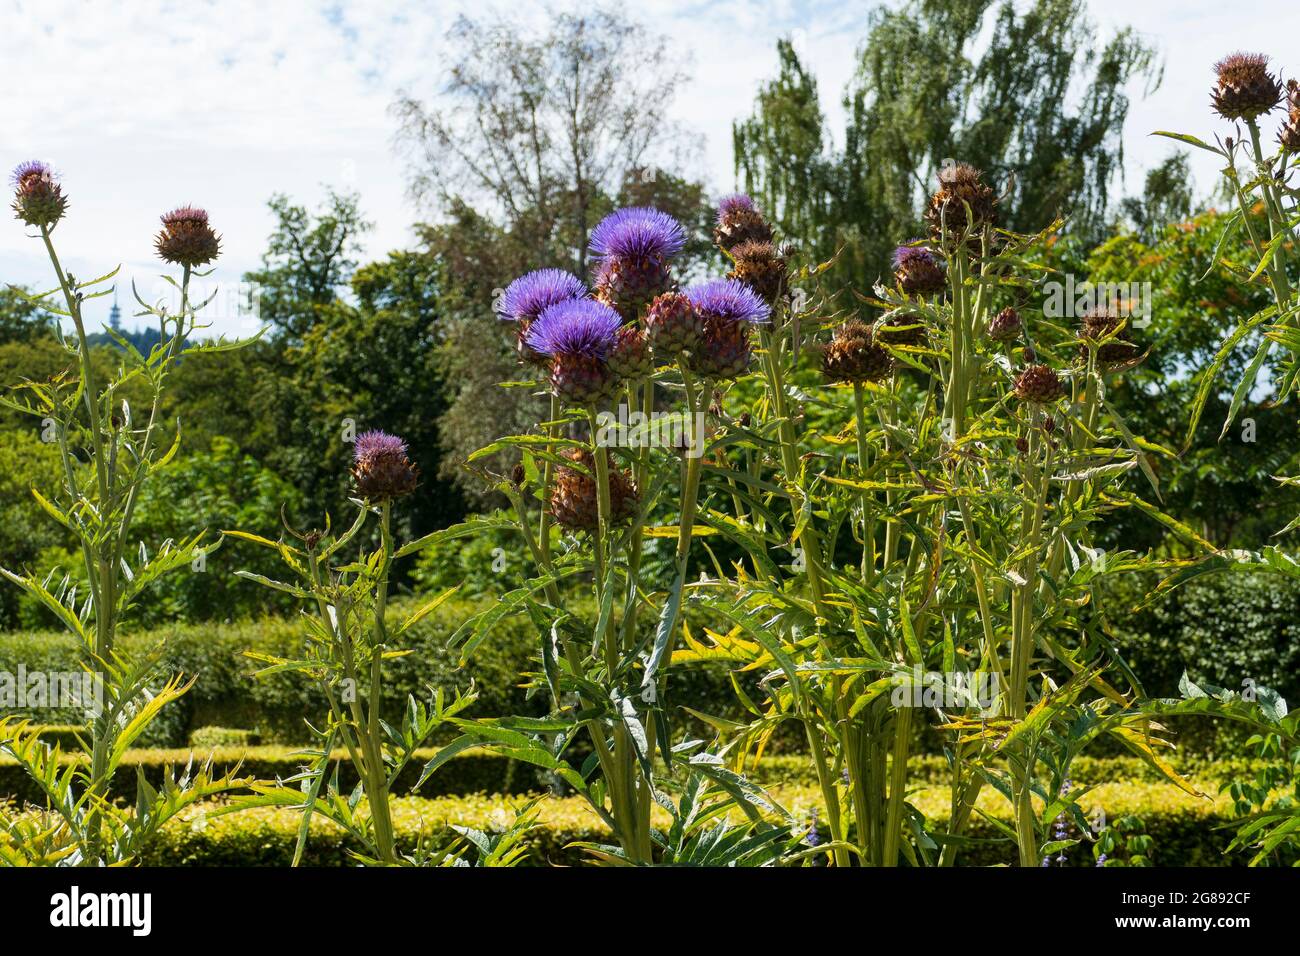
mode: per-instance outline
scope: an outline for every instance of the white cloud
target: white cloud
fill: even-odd
[[[148,286],[158,267],[150,250],[159,213],[182,202],[204,204],[225,236],[225,253],[216,277],[230,282],[256,263],[271,225],[264,201],[277,190],[314,205],[326,185],[356,187],[375,226],[366,251],[374,257],[409,241],[409,225],[419,217],[406,198],[403,168],[391,149],[394,128],[387,108],[401,86],[424,96],[434,91],[443,68],[444,33],[459,12],[483,13],[482,2],[391,3],[367,0],[333,6],[229,0],[204,5],[152,0],[110,5],[63,0],[20,0],[7,4],[0,53],[15,93],[0,100],[4,166],[35,156],[53,161],[64,176],[73,209],[58,238],[69,267],[81,275],[99,274],[120,260]],[[637,14],[681,44],[693,57],[694,78],[676,106],[677,115],[703,139],[703,171],[718,191],[731,187],[730,123],[750,110],[756,86],[775,71],[775,39],[790,33],[816,73],[833,129],[841,125],[840,95],[851,74],[869,7],[861,3],[734,0],[711,4],[649,0]],[[1168,57],[1165,85],[1151,100],[1135,102],[1126,137],[1130,188],[1140,186],[1141,171],[1174,148],[1145,134],[1158,126],[1208,134],[1216,125],[1206,106],[1211,63],[1226,51],[1258,45],[1258,27],[1236,7],[1210,2],[1092,0],[1093,13],[1105,29],[1128,23],[1161,47]],[[36,246],[12,219],[0,229],[0,279],[35,284],[47,282],[48,270]],[[1294,36],[1300,19],[1296,9],[1272,5],[1268,37]],[[539,5],[506,6],[513,20],[536,21],[545,15]],[[1214,169],[1203,160],[1196,168],[1199,187],[1208,190]]]

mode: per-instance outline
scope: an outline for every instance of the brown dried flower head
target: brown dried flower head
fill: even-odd
[[[1272,110],[1281,99],[1282,89],[1278,79],[1267,70],[1268,58],[1265,54],[1238,52],[1226,57],[1215,64],[1217,83],[1211,93],[1212,105],[1215,111],[1225,118],[1250,120]]]

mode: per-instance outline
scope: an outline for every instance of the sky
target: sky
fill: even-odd
[[[52,162],[72,204],[55,237],[66,267],[79,277],[99,276],[121,262],[119,285],[125,324],[132,327],[131,281],[149,301],[163,294],[151,245],[160,213],[187,202],[205,206],[224,239],[224,253],[206,287],[219,294],[210,313],[214,332],[240,334],[256,324],[235,309],[240,275],[257,264],[272,224],[265,201],[277,191],[313,208],[329,186],[359,191],[364,214],[376,225],[365,241],[366,259],[412,244],[411,224],[431,217],[409,201],[405,165],[392,147],[396,124],[388,109],[400,89],[426,99],[435,96],[444,71],[445,32],[457,15],[503,11],[525,25],[542,22],[546,8],[534,3],[446,0],[403,3],[368,0],[334,4],[229,0],[208,3],[138,0],[112,4],[59,0],[0,0],[0,59],[8,74],[8,95],[0,99],[0,165],[6,170],[31,157]],[[788,35],[816,75],[831,130],[842,128],[841,93],[851,77],[871,3],[802,0],[694,2],[645,0],[630,7],[643,22],[673,39],[690,59],[692,77],[673,106],[673,116],[700,140],[697,175],[719,194],[732,189],[731,123],[750,112],[756,87],[776,71],[776,39]],[[1139,191],[1144,172],[1178,147],[1149,133],[1168,128],[1211,138],[1224,125],[1207,109],[1213,62],[1236,49],[1260,50],[1286,71],[1286,39],[1300,35],[1300,5],[1198,0],[1090,0],[1090,10],[1102,40],[1120,26],[1129,25],[1162,53],[1165,79],[1154,95],[1136,87],[1124,137],[1126,186]],[[0,281],[47,288],[54,283],[43,250],[16,220],[0,216]],[[1212,156],[1193,156],[1197,190],[1207,194],[1216,175]],[[88,317],[103,322],[111,297],[87,304]],[[578,5],[557,1],[550,10]]]

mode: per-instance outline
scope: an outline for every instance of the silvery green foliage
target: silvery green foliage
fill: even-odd
[[[160,416],[167,376],[181,357],[195,352],[235,347],[220,340],[197,345],[188,342],[204,304],[189,300],[192,267],[184,266],[180,280],[163,275],[178,296],[179,308],[137,299],[142,310],[136,314],[158,322],[159,341],[146,356],[111,329],[106,330],[118,346],[117,367],[107,381],[99,381],[82,313],[85,301],[110,294],[117,270],[84,282],[64,272],[51,237],[62,216],[31,216],[25,218],[45,247],[59,284],[30,300],[72,326],[56,333],[74,369],[47,381],[25,383],[14,395],[0,399],[9,408],[32,416],[60,452],[65,478],[60,488],[32,489],[39,506],[76,539],[89,586],[80,590],[70,573],[39,578],[16,569],[0,568],[1,575],[43,605],[82,644],[84,669],[93,677],[94,699],[84,731],[85,753],[72,759],[40,741],[37,730],[13,718],[0,721],[0,752],[20,762],[38,783],[47,798],[44,808],[0,809],[0,825],[8,834],[3,861],[98,865],[129,861],[161,826],[191,804],[234,786],[233,776],[214,777],[208,764],[167,769],[161,789],[141,783],[134,806],[114,803],[110,782],[128,748],[143,735],[162,708],[182,695],[189,685],[159,668],[165,645],[131,656],[120,651],[117,639],[121,624],[159,578],[205,560],[212,547],[200,535],[150,546],[132,537],[132,518],[142,487],[178,453],[181,432]],[[134,408],[124,395],[127,385],[144,389],[148,402],[143,409]]]
[[[1300,393],[1300,254],[1294,234],[1300,222],[1300,204],[1292,180],[1298,164],[1295,147],[1300,141],[1300,87],[1291,79],[1283,103],[1287,114],[1276,149],[1266,145],[1260,127],[1278,105],[1271,89],[1282,90],[1278,79],[1268,72],[1266,56],[1234,53],[1215,68],[1245,68],[1270,92],[1236,119],[1230,134],[1216,135],[1214,145],[1188,133],[1157,133],[1213,154],[1221,169],[1225,190],[1235,201],[1235,209],[1225,217],[1219,248],[1233,235],[1244,235],[1257,260],[1243,283],[1264,286],[1272,302],[1254,314],[1240,319],[1202,375],[1187,434],[1190,444],[1208,398],[1221,384],[1222,369],[1235,350],[1254,346],[1253,357],[1234,389],[1220,436],[1225,435],[1243,406],[1255,392],[1262,370],[1272,361],[1277,404]],[[1285,701],[1266,688],[1251,688],[1248,699],[1233,691],[1196,687],[1184,676],[1181,701],[1161,701],[1161,712],[1211,715],[1249,725],[1256,733],[1255,743],[1270,756],[1292,755],[1300,744],[1300,716],[1288,714]],[[1248,784],[1240,783],[1234,796],[1245,816],[1231,848],[1250,852],[1252,866],[1294,857],[1300,846],[1300,802],[1285,798],[1269,806],[1247,799]],[[1300,561],[1276,546],[1256,550],[1213,553],[1171,575],[1162,587],[1171,587],[1198,574],[1269,572],[1300,579]],[[1296,787],[1296,760],[1282,760],[1267,779],[1285,791]],[[1216,112],[1227,119],[1242,111],[1224,108],[1216,95]],[[1278,533],[1290,532],[1300,526],[1299,515]],[[1300,478],[1284,477],[1278,481],[1294,485]]]
[[[277,551],[291,580],[278,580],[242,571],[239,575],[301,601],[303,640],[300,656],[288,658],[249,654],[264,665],[259,674],[291,671],[314,683],[320,692],[321,713],[305,716],[319,743],[305,753],[305,770],[290,778],[252,783],[253,795],[233,800],[229,812],[255,806],[280,806],[302,812],[293,864],[300,860],[314,818],[321,817],[337,825],[359,846],[358,861],[370,865],[450,865],[470,858],[485,866],[510,865],[520,859],[517,844],[531,824],[531,817],[520,817],[504,837],[493,840],[466,830],[452,847],[420,845],[406,852],[399,845],[391,804],[391,784],[440,727],[465,725],[461,713],[475,700],[474,688],[449,700],[439,689],[425,702],[409,696],[398,725],[381,715],[384,660],[403,655],[402,635],[455,593],[456,587],[445,591],[391,627],[385,616],[392,561],[411,555],[432,542],[428,538],[397,548],[390,531],[391,500],[375,504],[354,498],[358,511],[354,524],[338,535],[330,530],[289,535],[295,545],[238,531],[224,533]],[[340,750],[354,766],[359,781],[350,793],[340,790],[337,765]],[[369,552],[358,545],[370,518],[378,518],[379,546]],[[452,757],[458,750],[445,747],[438,758]],[[420,778],[421,785],[435,767],[431,765]]]

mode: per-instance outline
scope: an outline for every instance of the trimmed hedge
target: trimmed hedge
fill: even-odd
[[[1130,813],[1141,818],[1154,842],[1154,863],[1165,866],[1219,866],[1244,863],[1244,859],[1222,855],[1231,835],[1217,826],[1228,821],[1228,800],[1196,798],[1166,784],[1128,783],[1103,785],[1083,798],[1083,805],[1090,818],[1100,807],[1111,820]],[[296,812],[275,808],[261,808],[215,817],[200,807],[169,825],[138,861],[146,865],[219,866],[287,866],[291,862],[300,818]],[[420,840],[443,846],[453,838],[451,823],[483,829],[500,828],[513,818],[513,808],[523,801],[477,796],[429,799],[408,797],[394,801],[394,820],[401,848],[409,850]],[[552,798],[539,804],[541,825],[526,838],[530,865],[582,863],[582,854],[568,845],[575,841],[608,841],[609,833],[579,798]],[[973,842],[958,859],[962,865],[996,865],[1014,860],[1014,845],[991,823],[977,815],[972,818],[969,836]],[[307,867],[351,865],[350,841],[332,823],[314,820],[302,860]],[[807,820],[819,802],[815,787],[778,788],[773,795],[799,819]],[[912,802],[937,824],[947,819],[948,792],[934,787],[917,792]],[[986,789],[978,804],[980,810],[1005,823],[1011,820],[1011,808],[1002,797]],[[1069,865],[1093,866],[1090,846],[1079,846],[1068,852]],[[663,811],[654,807],[654,817],[659,826],[668,823]]]
[[[121,643],[127,653],[167,640],[166,670],[199,678],[189,692],[164,710],[142,743],[154,747],[185,747],[195,730],[207,727],[244,728],[268,743],[301,744],[312,741],[304,720],[318,720],[326,708],[312,683],[289,671],[254,679],[257,664],[244,655],[251,650],[278,656],[294,656],[301,646],[301,626],[294,619],[267,618],[230,624],[175,625],[124,636]],[[521,615],[501,622],[462,667],[457,650],[448,650],[447,639],[465,619],[488,606],[488,601],[450,601],[403,633],[402,646],[413,653],[385,662],[385,712],[399,716],[409,694],[427,698],[431,686],[451,691],[475,684],[479,697],[466,716],[545,715],[546,695],[530,697],[521,685],[523,672],[536,669],[531,662],[538,640],[531,622]],[[74,638],[63,632],[15,632],[0,634],[0,669],[23,662],[28,670],[67,671],[78,669],[79,646]],[[707,665],[676,669],[672,678],[678,698],[703,711],[738,717],[738,707],[723,665]],[[83,716],[75,711],[50,708],[15,712],[18,717],[49,725],[79,723]],[[390,616],[395,626],[418,605],[407,598],[392,605]],[[645,615],[639,623],[649,634],[657,622]]]
[[[166,766],[183,769],[192,759],[196,765],[211,757],[216,774],[237,771],[238,777],[271,780],[290,777],[303,769],[309,760],[287,747],[267,746],[192,750],[129,750],[113,778],[112,791],[116,798],[134,802],[139,777],[158,787]],[[532,767],[491,752],[471,750],[456,755],[427,780],[418,792],[425,797],[468,794],[481,792],[511,795],[546,790]],[[0,798],[43,805],[44,796],[22,767],[11,759],[0,758]],[[394,793],[411,793],[426,763],[438,751],[421,749],[394,783]],[[339,768],[340,786],[347,792],[358,782],[354,768],[341,750],[332,755]],[[87,759],[81,754],[64,754],[62,763]]]
[[[217,774],[237,770],[239,776],[267,780],[291,777],[305,766],[307,759],[288,746],[244,746],[214,748],[129,750],[113,781],[113,793],[121,799],[134,800],[139,770],[151,785],[158,786],[166,766],[182,768],[193,759],[197,764],[211,757]],[[531,767],[487,750],[469,750],[446,762],[421,788],[418,795],[428,797],[482,793],[512,795],[547,792],[553,783]],[[1128,782],[1160,783],[1165,780],[1157,771],[1135,757],[1103,758],[1079,757],[1072,764],[1074,779],[1081,784]],[[806,756],[799,754],[765,756],[756,768],[746,768],[746,776],[760,786],[771,788],[798,788],[815,784],[814,770]],[[1225,780],[1252,776],[1259,762],[1237,759],[1210,763],[1188,763],[1181,766],[1186,775],[1210,787]],[[0,798],[9,797],[20,802],[43,803],[42,794],[23,770],[10,759],[0,757]],[[933,786],[946,785],[948,770],[943,757],[923,756],[911,759],[909,770],[913,781]],[[437,752],[433,749],[420,750],[394,783],[394,794],[411,794],[425,763]],[[357,781],[354,769],[342,751],[334,753],[343,789],[350,789]],[[78,754],[66,754],[63,762],[85,758]]]

